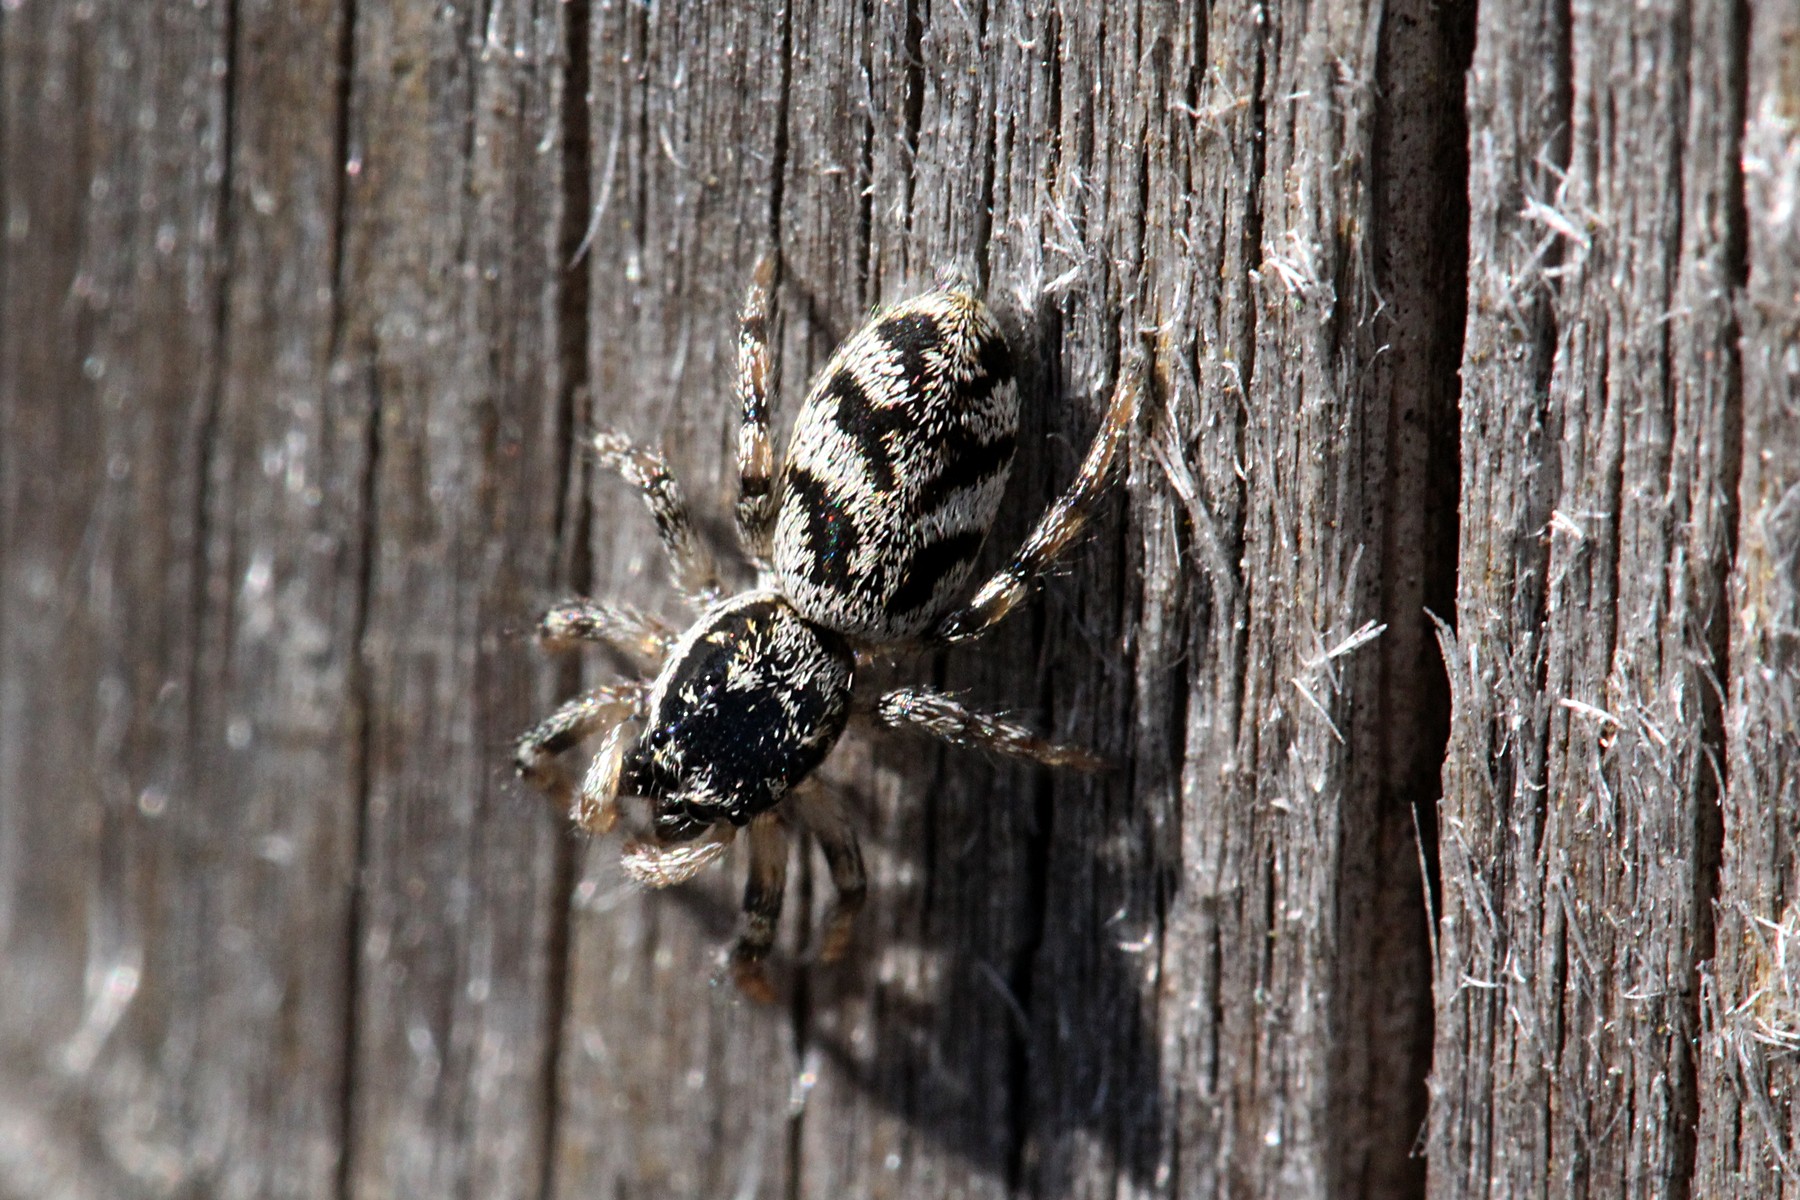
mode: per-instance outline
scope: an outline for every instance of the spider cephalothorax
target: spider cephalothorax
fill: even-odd
[[[855,661],[842,638],[803,620],[777,593],[753,592],[729,600],[708,611],[673,648],[650,696],[644,732],[622,762],[620,790],[651,799],[657,837],[669,842],[690,841],[721,820],[737,827],[772,808],[826,756],[847,721]]]
[[[656,678],[598,688],[568,702],[519,740],[519,772],[571,803],[576,821],[594,833],[613,827],[621,797],[641,797],[650,805],[650,840],[628,843],[624,862],[635,878],[659,886],[685,879],[723,853],[739,827],[747,827],[751,853],[745,928],[732,955],[737,980],[752,995],[770,993],[762,971],[781,906],[787,858],[786,821],[806,827],[819,839],[839,900],[821,943],[822,959],[840,954],[866,886],[858,843],[839,800],[808,778],[834,745],[853,709],[856,657],[904,647],[941,646],[976,637],[1005,617],[1079,532],[1097,501],[1136,411],[1136,386],[1120,385],[1074,485],[1052,505],[1018,553],[965,604],[958,603],[1001,502],[1019,431],[1019,395],[1006,342],[989,311],[965,286],[948,285],[878,314],[839,348],[809,392],[778,475],[768,433],[766,325],[773,261],[764,259],[755,275],[744,310],[740,344],[739,492],[735,513],[740,543],[760,572],[756,589],[726,598],[663,458],[610,433],[594,437],[596,455],[642,491],[673,564],[677,585],[702,613],[684,634],[623,606],[574,599],[550,610],[539,625],[546,645],[603,642],[635,661]],[[941,691],[898,688],[858,706],[880,724],[927,733],[951,743],[1058,765],[1092,765],[1086,753],[1043,741],[1022,726],[968,709]],[[553,762],[558,753],[603,730],[607,738],[578,787]]]

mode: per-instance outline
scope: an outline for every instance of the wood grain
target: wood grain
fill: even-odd
[[[1721,759],[1724,842],[1717,901],[1717,958],[1702,978],[1701,1092],[1696,1194],[1800,1196],[1794,1171],[1796,1148],[1795,1066],[1797,974],[1787,957],[1796,929],[1793,894],[1800,847],[1800,619],[1800,368],[1794,353],[1800,330],[1800,232],[1780,214],[1800,188],[1800,5],[1760,4],[1750,13],[1746,108],[1741,154],[1744,169],[1746,280],[1735,301],[1742,328],[1742,454],[1736,533],[1737,557],[1729,584],[1731,669],[1725,695],[1725,747]]]
[[[1471,92],[1471,282],[1462,397],[1463,494],[1457,628],[1443,637],[1456,701],[1439,834],[1443,881],[1431,1159],[1434,1195],[1686,1195],[1694,1171],[1699,963],[1710,954],[1719,836],[1720,685],[1732,669],[1724,645],[1741,430],[1735,291],[1742,283],[1737,93],[1744,41],[1731,5],[1622,9],[1483,6]]]

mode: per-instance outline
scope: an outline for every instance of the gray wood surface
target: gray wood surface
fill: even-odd
[[[1443,884],[1430,1154],[1434,1195],[1685,1195],[1696,1165],[1698,966],[1712,951],[1724,746],[1720,692],[1731,675],[1760,667],[1727,654],[1737,475],[1756,447],[1744,434],[1737,300],[1744,282],[1740,101],[1747,30],[1736,5],[1559,6],[1483,4],[1471,81],[1470,310],[1463,356],[1463,495],[1457,627],[1442,638],[1456,700],[1439,833]]]
[[[1800,7],[1784,4],[1293,3],[661,5],[550,0],[5,0],[0,5],[0,1197],[1795,1195],[1800,994],[1790,897],[1800,842],[1800,236]],[[664,447],[719,546],[729,545],[736,309],[753,262],[778,246],[779,421],[841,336],[948,265],[977,277],[1011,329],[1031,403],[996,559],[1067,481],[1120,374],[1141,360],[1152,384],[1117,497],[1039,599],[985,642],[905,669],[1114,759],[1097,777],[1045,774],[894,737],[852,736],[826,770],[853,802],[873,885],[847,962],[812,963],[809,936],[830,897],[815,851],[798,854],[767,1008],[714,983],[735,921],[742,864],[651,894],[509,775],[511,738],[608,662],[547,659],[527,634],[547,602],[582,591],[677,614],[648,517],[578,449],[583,430],[610,425]]]
[[[1800,228],[1793,219],[1792,200],[1800,191],[1800,6],[1790,3],[1752,12],[1742,147],[1747,285],[1734,299],[1741,327],[1742,453],[1735,560],[1728,585],[1730,674],[1725,692],[1725,746],[1720,758],[1724,834],[1717,903],[1717,960],[1702,977],[1699,1134],[1701,1153],[1695,1193],[1800,1197],[1800,1115],[1795,1093],[1800,1071],[1800,966],[1794,955],[1800,924],[1794,888],[1800,880],[1800,357]]]

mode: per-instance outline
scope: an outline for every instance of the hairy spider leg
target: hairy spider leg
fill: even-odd
[[[866,899],[867,879],[859,842],[842,799],[824,782],[815,780],[799,789],[794,802],[798,818],[814,835],[825,858],[836,895],[822,929],[818,957],[823,963],[839,960],[849,945],[852,926]]]
[[[722,590],[714,563],[694,528],[686,500],[663,455],[635,444],[618,432],[605,431],[594,434],[591,445],[601,463],[618,472],[626,481],[639,490],[653,518],[670,563],[675,586],[691,604],[703,608],[719,600]]]
[[[749,865],[743,900],[744,924],[730,957],[732,978],[741,991],[752,998],[765,1003],[773,999],[774,992],[763,965],[774,943],[785,892],[788,861],[788,836],[777,814],[771,810],[752,818],[748,825]]]
[[[582,644],[598,644],[620,655],[641,672],[652,673],[659,666],[677,635],[662,619],[619,602],[597,601],[584,597],[573,597],[559,603],[545,612],[538,623],[537,634],[540,645],[550,652],[564,652]]]
[[[713,826],[693,841],[668,845],[634,839],[625,844],[621,859],[623,867],[632,879],[648,887],[663,888],[687,881],[724,856],[735,838],[738,828],[725,822]]]
[[[574,783],[554,757],[602,729],[611,729],[608,746],[645,711],[648,689],[641,681],[604,686],[583,693],[566,702],[520,737],[516,745],[515,766],[520,775],[549,794],[556,803],[570,810],[585,827],[592,827],[576,806]],[[584,781],[581,795],[585,804],[587,788]]]
[[[1109,474],[1135,421],[1142,387],[1135,374],[1120,381],[1094,440],[1072,485],[1052,504],[1013,559],[982,586],[968,605],[944,615],[928,638],[940,644],[961,642],[980,636],[1010,614],[1028,596],[1039,577],[1074,542],[1106,494]]]
[[[642,716],[641,708],[632,718],[617,725],[610,731],[601,749],[591,760],[576,798],[572,815],[579,826],[589,833],[602,834],[609,832],[617,822],[619,811],[618,800],[621,771],[626,753],[637,740],[640,730],[638,718]]]
[[[772,381],[771,356],[768,342],[771,289],[776,261],[771,253],[758,260],[746,297],[740,323],[738,389],[741,411],[737,451],[738,493],[734,508],[737,535],[744,552],[758,567],[768,567],[776,510],[773,485],[775,458],[770,435],[769,393]]]
[[[1083,749],[1054,743],[1040,737],[1026,727],[997,716],[970,709],[942,691],[924,687],[904,687],[884,693],[874,709],[875,720],[891,728],[921,732],[958,747],[996,754],[1049,766],[1093,771],[1105,768],[1106,761]]]

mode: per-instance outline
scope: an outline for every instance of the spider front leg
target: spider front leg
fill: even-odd
[[[633,880],[648,887],[663,888],[687,881],[725,855],[735,837],[737,828],[729,824],[720,824],[712,827],[695,840],[670,844],[653,841],[633,840],[626,844],[622,857],[622,866]]]
[[[740,324],[738,389],[741,408],[737,453],[739,484],[734,514],[739,541],[746,555],[760,567],[768,564],[775,514],[775,498],[773,492],[774,456],[769,429],[769,392],[772,374],[768,337],[770,294],[776,260],[771,253],[758,260],[746,298]]]
[[[594,434],[591,444],[599,460],[639,490],[654,519],[660,539],[670,561],[676,587],[700,608],[717,601],[721,586],[711,557],[696,533],[684,495],[661,453],[637,446],[621,434],[611,431]]]
[[[543,790],[590,832],[605,833],[616,819],[616,794],[619,765],[629,741],[631,722],[643,715],[647,696],[645,684],[635,682],[597,688],[569,700],[518,739],[514,764],[519,775]],[[604,728],[610,731],[606,742],[589,767],[578,793],[572,779],[555,760],[557,755]]]
[[[1109,475],[1137,415],[1141,384],[1134,375],[1120,381],[1100,428],[1072,486],[1050,506],[1012,561],[986,582],[968,605],[943,616],[929,637],[941,644],[964,641],[979,636],[1009,615],[1029,594],[1036,581],[1079,535],[1104,495]]]
[[[625,658],[638,671],[649,674],[659,667],[676,635],[661,619],[628,606],[614,602],[600,603],[580,596],[556,604],[541,617],[536,631],[539,642],[548,652],[563,652],[585,642],[601,645]]]
[[[888,692],[878,701],[874,716],[879,723],[895,729],[909,729],[924,733],[956,746],[1016,758],[1043,765],[1093,771],[1104,769],[1106,761],[1083,749],[1054,743],[1042,738],[1025,727],[1005,719],[968,708],[946,694],[927,687],[909,687]]]

